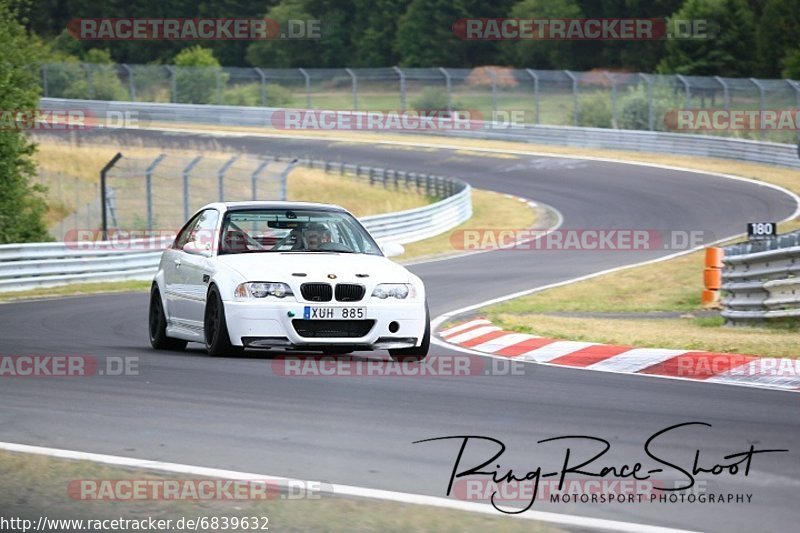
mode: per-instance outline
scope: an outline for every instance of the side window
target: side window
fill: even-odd
[[[216,241],[215,239],[217,222],[219,218],[219,212],[213,209],[209,209],[200,213],[200,216],[197,223],[191,233],[190,241],[197,241],[204,244],[208,244],[210,249]]]
[[[202,215],[202,213],[199,213],[192,218],[182,229],[177,236],[172,247],[174,249],[178,250],[182,250],[184,245],[191,240],[190,238],[196,225],[197,225],[198,221]]]
[[[182,250],[186,242],[197,241],[211,245],[215,242],[214,237],[219,214],[215,209],[207,209],[195,216],[183,229],[176,239],[174,248]]]

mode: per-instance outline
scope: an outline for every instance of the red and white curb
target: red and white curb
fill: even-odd
[[[800,391],[800,359],[755,357],[757,356],[691,350],[644,348],[552,339],[528,334],[505,331],[485,319],[476,319],[442,330],[437,334],[445,343],[467,349],[474,352],[523,361],[618,373],[648,375],[708,382],[794,391]]]

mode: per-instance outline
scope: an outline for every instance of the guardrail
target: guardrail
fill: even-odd
[[[792,168],[800,168],[800,156],[796,145],[727,138],[718,136],[597,128],[582,128],[562,126],[525,126],[517,128],[510,127],[488,131],[460,131],[453,134],[462,137],[514,141],[537,144],[606,149],[626,151],[663,153],[674,155],[687,155],[754,162]]]
[[[317,160],[303,160],[299,163],[312,168],[318,168],[343,174],[347,173],[363,180],[372,185],[381,184],[384,188],[401,189],[409,189],[443,199],[430,205],[398,212],[364,217],[360,220],[376,239],[403,244],[419,241],[439,234],[460,224],[472,216],[471,189],[469,185],[459,179],[397,170]]]
[[[800,169],[799,155],[796,145],[737,139],[716,136],[666,132],[536,125],[517,125],[474,121],[474,130],[416,131],[411,133],[435,133],[461,137],[515,141],[539,144],[688,155],[747,161]],[[97,116],[105,116],[109,113],[120,114],[133,113],[142,128],[153,122],[256,127],[273,130],[272,115],[278,108],[112,101],[93,101],[44,98],[39,102],[42,109],[54,111],[84,110]]]
[[[725,248],[722,276],[723,283],[722,290],[727,294],[722,300],[723,309],[721,314],[729,323],[736,324],[759,323],[774,319],[800,317],[800,230],[773,239],[733,245]]]
[[[36,243],[0,245],[0,292],[54,286],[77,282],[147,279],[154,275],[163,249],[172,242],[171,236],[162,236],[152,240],[142,239],[122,241]],[[443,199],[427,206],[391,213],[362,217],[361,222],[377,240],[404,244],[414,242],[440,234],[468,220],[472,216],[471,187],[459,179],[342,163],[314,160],[298,160],[302,165],[354,176],[372,185],[398,189],[403,187]]]

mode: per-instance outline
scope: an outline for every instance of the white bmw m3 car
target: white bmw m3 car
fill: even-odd
[[[427,357],[430,341],[430,321],[424,286],[420,278],[386,257],[403,253],[402,245],[388,243],[381,247],[353,215],[341,207],[315,203],[254,201],[209,204],[198,211],[182,228],[171,245],[163,253],[152,285],[149,309],[149,335],[153,348],[183,350],[188,341],[205,343],[209,355],[235,354],[246,348],[312,351],[341,354],[362,350],[387,350],[396,361],[419,361]]]

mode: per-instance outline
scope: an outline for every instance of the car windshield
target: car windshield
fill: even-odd
[[[228,254],[262,252],[289,252],[356,253],[375,255],[382,255],[378,245],[356,219],[349,214],[341,211],[289,209],[254,209],[228,211],[221,227],[220,246],[220,254]]]

